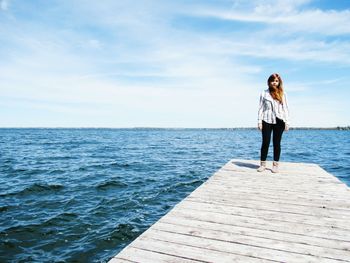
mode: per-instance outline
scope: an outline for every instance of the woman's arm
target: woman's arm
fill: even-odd
[[[259,102],[258,117],[258,127],[261,131],[262,127],[263,111],[263,104],[264,98],[263,93],[261,93]]]
[[[290,123],[289,120],[289,109],[288,105],[287,98],[286,94],[284,92],[284,98],[283,107],[285,115],[285,120],[286,128],[284,129],[289,130]]]

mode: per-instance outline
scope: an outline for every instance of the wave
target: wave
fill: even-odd
[[[110,166],[123,167],[128,167],[131,165],[127,163],[123,163],[113,162],[109,164]]]
[[[0,212],[4,212],[9,210],[11,207],[12,206],[0,206]]]
[[[119,181],[114,180],[110,181],[104,182],[96,186],[96,189],[101,190],[107,190],[113,188],[121,188],[126,187],[129,185],[127,184]]]
[[[174,185],[175,188],[180,187],[186,186],[184,187],[191,186],[197,186],[199,184],[204,182],[206,180],[202,179],[194,179],[194,180],[182,182],[179,182]]]
[[[79,157],[74,156],[70,156],[66,155],[68,156],[49,156],[42,159],[42,160],[46,159],[44,160],[51,160],[55,161],[66,160],[76,159]]]
[[[46,173],[50,171],[47,169],[39,169],[30,167],[26,168],[23,167],[15,168],[11,165],[7,164],[8,165],[4,165],[0,166],[1,169],[8,174],[9,174],[12,176],[16,176],[20,175],[20,176],[24,175],[25,176],[29,176]]]
[[[60,191],[61,190],[65,187],[64,186],[59,184],[50,184],[36,183],[27,187],[20,191],[16,192],[7,193],[3,194],[0,194],[0,197],[12,196],[16,195],[23,196],[32,194],[41,193],[47,192],[47,193]]]
[[[64,224],[64,222],[70,222],[74,221],[75,222],[78,217],[78,214],[70,212],[66,212],[59,214],[45,221],[45,222],[41,225],[46,227],[49,226],[55,226]]]
[[[131,166],[131,165],[127,163],[112,162],[110,163],[98,163],[84,166],[77,169],[79,171],[86,171],[90,169],[98,169],[115,168],[126,168]]]
[[[123,243],[127,243],[131,241],[140,235],[143,231],[141,230],[137,227],[129,223],[126,224],[122,223],[118,224],[116,228],[111,232],[103,238],[103,239],[107,241],[112,242],[115,244]]]
[[[13,226],[10,227],[1,231],[0,234],[1,235],[13,238],[18,238],[22,242],[28,238],[29,239],[33,238],[39,240],[45,235],[53,234],[57,231],[58,227],[65,227],[66,223],[75,222],[78,216],[77,214],[73,213],[62,213],[40,223],[24,224]]]

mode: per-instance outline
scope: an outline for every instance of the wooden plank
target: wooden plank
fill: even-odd
[[[229,225],[231,224],[241,226],[250,227],[268,230],[284,232],[323,238],[328,238],[336,240],[345,241],[350,242],[350,232],[347,230],[335,228],[319,226],[316,226],[308,224],[299,224],[291,222],[279,221],[271,220],[260,218],[254,217],[250,217],[238,215],[224,215],[216,213],[210,212],[195,211],[191,210],[184,209],[178,210],[174,209],[167,214],[167,216],[173,216],[202,221],[207,222],[219,223]]]
[[[227,172],[219,171],[214,174],[209,180],[221,179],[225,181],[233,182],[239,180],[243,184],[248,184],[251,182],[259,183],[260,182],[268,182],[271,187],[273,183],[274,184],[283,184],[284,182],[288,182],[293,185],[303,186],[306,183],[313,183],[317,182],[311,190],[315,189],[315,187],[324,187],[325,185],[335,187],[348,192],[350,191],[345,184],[341,182],[337,179],[323,178],[316,178],[312,177],[307,174],[284,175],[276,174],[269,173],[269,174],[260,173],[258,174],[250,172],[235,172],[234,176],[231,172]],[[242,177],[245,180],[241,181]]]
[[[216,205],[220,205],[232,207],[237,207],[257,209],[269,211],[277,211],[283,213],[318,216],[332,218],[337,218],[347,220],[350,218],[350,211],[348,210],[331,209],[331,208],[324,206],[308,206],[306,210],[306,205],[294,204],[289,204],[278,202],[278,200],[269,201],[256,199],[257,200],[245,200],[241,198],[236,198],[232,200],[228,200],[217,197],[212,196],[198,197],[194,197],[190,197],[185,200],[190,201],[196,202],[205,203]]]
[[[164,217],[154,226],[158,226],[158,223],[177,225],[189,227],[189,228],[195,228],[211,230],[226,233],[245,235],[249,236],[267,238],[282,241],[292,242],[302,244],[307,244],[315,246],[344,250],[349,250],[350,246],[350,241],[335,240],[327,238],[314,237],[300,234],[277,231],[266,229],[260,229],[255,226],[251,227],[247,227],[230,224],[230,225],[219,223],[209,222],[196,220],[173,216],[169,217]],[[194,229],[193,232],[197,232]]]
[[[233,193],[213,192],[209,190],[204,193],[197,193],[192,195],[188,197],[188,200],[192,199],[205,200],[220,201],[239,205],[239,204],[243,206],[245,203],[255,205],[261,204],[267,206],[277,207],[279,208],[285,206],[291,209],[300,210],[300,212],[309,212],[305,209],[313,209],[319,212],[330,210],[330,213],[336,214],[339,216],[343,215],[347,216],[350,212],[349,204],[347,204],[347,199],[342,202],[335,202],[326,200],[324,201],[316,199],[311,198],[295,197],[295,199],[285,198],[276,194],[276,196],[270,195],[258,194],[252,193],[251,195],[237,192]]]
[[[153,231],[140,237],[140,240],[148,241],[155,240],[167,242],[173,244],[186,245],[192,248],[198,248],[205,250],[199,254],[192,254],[192,256],[199,260],[203,258],[201,254],[204,253],[209,253],[212,251],[218,252],[234,257],[241,256],[237,259],[248,259],[248,257],[256,258],[266,260],[276,261],[283,258],[286,262],[301,262],[299,263],[309,262],[312,260],[319,262],[328,262],[332,263],[334,262],[339,263],[339,261],[334,259],[317,255],[309,255],[291,252],[284,249],[273,249],[251,244],[240,243],[236,241],[232,242],[227,242],[215,239],[203,238],[192,235],[184,235],[171,232],[164,232],[153,229]],[[219,258],[215,259],[219,261]]]
[[[350,218],[350,189],[338,179],[331,175],[315,164],[293,163],[281,163],[281,172],[273,175],[269,170],[262,173],[256,172],[259,162],[252,160],[231,160],[175,207],[110,261],[113,262],[249,262],[350,262],[350,227],[348,223]]]
[[[306,190],[300,189],[292,190],[287,188],[277,187],[266,187],[267,183],[259,185],[255,182],[253,187],[252,184],[248,185],[241,185],[240,182],[233,183],[229,182],[223,186],[223,182],[218,183],[213,180],[210,184],[204,188],[198,189],[197,194],[200,190],[205,189],[204,191],[215,191],[219,188],[222,192],[223,189],[226,193],[237,193],[258,194],[262,194],[267,195],[271,194],[278,197],[293,199],[300,197],[301,198],[306,197],[309,199],[319,199],[323,201],[342,201],[346,200],[346,196],[350,195],[350,193],[339,191],[336,188],[337,192],[333,194],[325,194],[325,190],[320,191],[314,190]],[[332,191],[332,188],[328,187],[326,190],[328,191]],[[292,184],[290,187],[294,187]]]
[[[137,263],[139,262],[124,259],[118,258],[113,258],[108,262],[115,263]]]
[[[300,178],[294,178],[289,175],[284,177],[278,177],[278,175],[271,174],[269,175],[258,175],[250,174],[246,173],[241,176],[230,176],[230,174],[217,173],[209,179],[208,183],[217,181],[221,185],[225,182],[241,187],[248,186],[261,187],[269,189],[270,188],[274,190],[281,190],[300,191],[315,192],[318,190],[322,192],[326,188],[338,189],[340,191],[346,193],[350,193],[349,188],[345,184],[338,182],[335,183],[331,182],[327,182],[310,178],[306,179],[307,175]],[[338,194],[338,192],[334,192],[330,191],[329,194]],[[298,188],[293,188],[293,186],[296,187]]]
[[[225,201],[234,200],[232,201],[244,199],[248,201],[264,201],[268,202],[304,206],[312,207],[329,208],[336,210],[342,211],[346,213],[350,211],[350,205],[346,198],[340,201],[336,200],[330,200],[326,195],[323,200],[305,196],[303,197],[296,195],[294,197],[287,197],[283,196],[279,193],[273,194],[269,192],[265,193],[262,188],[260,192],[253,191],[250,193],[246,191],[240,191],[238,190],[230,192],[220,191],[217,190],[213,193],[212,189],[208,187],[208,190],[204,191],[203,193],[199,191],[194,193],[190,195],[190,198],[199,198],[206,197],[211,198],[211,197],[218,199]]]
[[[148,235],[142,235],[132,243],[130,246],[144,249],[148,249],[169,255],[178,256],[185,258],[202,262],[220,262],[229,263],[237,261],[240,262],[277,262],[275,261],[266,260],[259,258],[257,258],[251,255],[251,256],[242,255],[233,253],[229,253],[209,247],[204,248],[195,244],[191,242],[183,242],[183,240],[178,240],[178,242],[172,240],[170,241],[163,237],[153,238]],[[152,236],[155,232],[151,231],[150,233]]]
[[[117,256],[108,262],[114,263],[125,262],[123,261],[129,262],[133,262],[152,263],[157,262],[178,263],[197,263],[202,261],[191,260],[193,259],[187,259],[183,257],[165,254],[160,252],[150,251],[151,248],[149,247],[146,249],[142,249],[131,246],[129,246],[127,250],[123,250],[122,252],[118,254],[118,258]]]
[[[181,203],[176,209],[184,209],[196,211],[212,212],[225,215],[236,215],[261,218],[269,220],[289,222],[301,224],[308,224],[316,226],[321,226],[334,228],[338,228],[350,231],[349,218],[345,219],[334,218],[330,217],[323,217],[305,214],[301,215],[296,213],[286,213],[279,211],[268,211],[260,209],[243,207],[239,207],[224,205],[212,204],[208,203],[194,202],[187,200]]]
[[[177,224],[169,224],[160,222],[155,225],[153,229],[172,234],[173,233],[207,239],[240,244],[255,247],[265,248],[271,250],[271,249],[280,251],[284,251],[299,254],[315,256],[321,255],[325,258],[348,261],[349,257],[348,251],[340,249],[335,249],[312,245],[273,239],[269,237],[259,237],[229,232],[218,231],[190,226],[184,226]]]

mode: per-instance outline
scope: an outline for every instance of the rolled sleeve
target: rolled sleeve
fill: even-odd
[[[259,102],[258,117],[258,124],[261,124],[263,119],[263,102],[264,98],[263,93],[261,93]]]
[[[287,97],[285,93],[284,96],[284,101],[283,106],[285,117],[285,121],[288,126],[290,126],[290,119],[289,112],[289,108],[287,100]]]

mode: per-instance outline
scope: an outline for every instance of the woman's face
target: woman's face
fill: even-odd
[[[279,82],[278,78],[273,79],[270,83],[270,85],[276,88],[278,88],[279,84]]]

